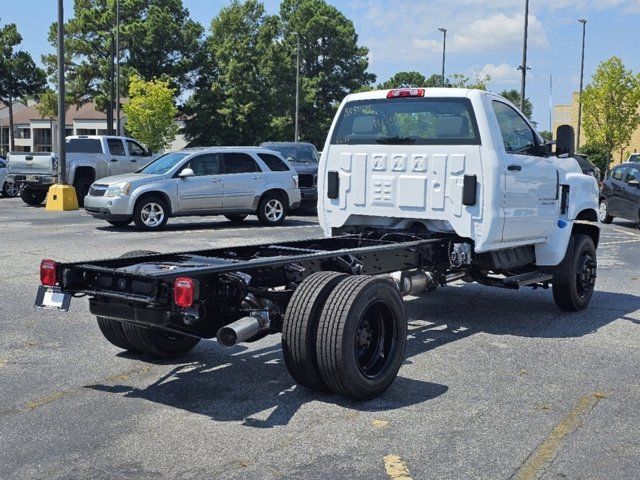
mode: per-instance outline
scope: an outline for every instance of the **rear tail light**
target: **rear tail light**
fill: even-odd
[[[176,305],[181,308],[188,308],[192,306],[198,295],[197,288],[197,282],[190,278],[186,277],[178,277],[174,284],[174,301]]]
[[[394,89],[389,91],[387,95],[388,100],[389,99],[403,97],[425,97],[425,89],[421,88],[407,88],[405,89]]]
[[[41,284],[47,286],[54,286],[57,282],[57,264],[54,260],[46,259],[42,261],[40,267],[40,276]]]

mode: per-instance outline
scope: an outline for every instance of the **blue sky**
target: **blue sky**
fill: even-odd
[[[471,76],[476,72],[485,72],[491,75],[490,90],[498,92],[504,89],[519,88],[519,73],[516,69],[521,61],[522,31],[525,0],[328,0],[354,21],[361,43],[370,48],[370,69],[382,82],[400,70],[417,70],[427,75],[440,72],[442,40],[438,27],[448,28],[447,73],[461,72]],[[568,103],[572,92],[578,89],[579,81],[581,26],[576,20],[584,18],[588,19],[585,67],[585,83],[589,80],[599,62],[613,55],[620,56],[628,68],[640,72],[640,0],[530,0],[530,19],[528,65],[533,69],[529,72],[527,94],[534,104],[534,118],[542,129],[547,129],[549,122],[549,74],[553,75],[553,104]],[[56,19],[56,0],[23,0],[19,2],[0,0],[0,18],[2,23],[15,22],[24,38],[21,48],[29,52],[39,61],[41,53],[53,51],[47,42],[49,24]],[[227,0],[183,0],[192,17],[208,29],[211,20],[223,6],[229,4]],[[278,12],[279,0],[266,0],[265,5],[270,13]],[[72,14],[73,1],[65,0],[66,19]]]

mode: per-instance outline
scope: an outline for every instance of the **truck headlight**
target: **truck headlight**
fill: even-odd
[[[109,198],[117,197],[128,196],[130,192],[131,188],[131,184],[127,182],[126,183],[118,184],[110,187],[106,189],[105,193],[105,197],[111,197]]]

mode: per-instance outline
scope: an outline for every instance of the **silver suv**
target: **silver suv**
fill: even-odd
[[[234,222],[242,221],[250,214],[256,214],[263,225],[278,225],[285,219],[288,210],[298,206],[301,199],[297,173],[279,154],[266,149],[250,147],[208,147],[191,149],[168,153],[156,159],[135,173],[104,178],[93,184],[85,200],[85,209],[95,217],[105,220],[115,226],[126,226],[133,221],[138,228],[149,230],[157,230],[163,227],[170,216],[209,215],[222,215]]]

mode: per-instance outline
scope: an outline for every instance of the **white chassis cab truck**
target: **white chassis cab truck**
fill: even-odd
[[[477,90],[412,88],[351,94],[340,104],[320,160],[318,213],[326,238],[257,245],[242,245],[164,254],[150,251],[128,252],[118,258],[70,263],[42,260],[40,268],[41,283],[35,300],[38,308],[67,310],[73,296],[88,296],[90,310],[105,338],[119,349],[159,357],[183,356],[203,338],[216,338],[223,347],[253,341],[272,333],[282,333],[284,363],[297,384],[316,390],[330,391],[356,399],[370,399],[383,393],[393,382],[403,362],[407,335],[407,321],[402,296],[419,294],[461,279],[501,288],[552,287],[555,303],[566,312],[586,308],[593,294],[597,270],[596,249],[600,235],[597,223],[598,189],[595,178],[583,174],[575,159],[571,158],[573,140],[565,132],[554,156],[522,114],[511,104],[499,96]]]

